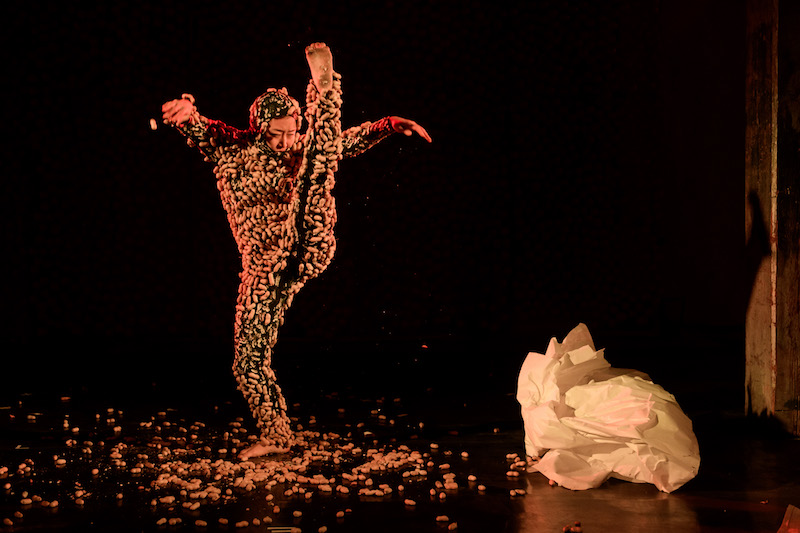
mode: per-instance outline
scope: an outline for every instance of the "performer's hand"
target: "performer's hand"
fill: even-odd
[[[187,122],[190,118],[194,111],[194,105],[190,100],[183,98],[167,102],[162,105],[163,123],[168,124],[179,125]]]
[[[402,133],[407,136],[410,136],[414,133],[416,133],[429,142],[433,141],[425,129],[414,121],[400,117],[392,116],[389,119],[391,125],[395,132]]]

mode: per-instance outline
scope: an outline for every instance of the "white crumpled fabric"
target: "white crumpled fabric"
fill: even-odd
[[[690,420],[683,412],[672,395],[651,381],[646,374],[633,370],[612,368],[605,359],[602,350],[596,351],[587,326],[580,324],[568,334],[561,344],[552,338],[545,354],[529,353],[523,364],[519,376],[517,398],[520,404],[525,431],[525,444],[527,455],[539,459],[532,468],[564,487],[579,490],[597,487],[611,477],[634,482],[651,483],[663,492],[672,492],[697,475],[700,460],[698,444]]]

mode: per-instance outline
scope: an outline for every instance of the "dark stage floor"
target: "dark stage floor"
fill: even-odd
[[[43,385],[35,390],[4,393],[0,413],[0,476],[0,520],[7,520],[1,531],[235,531],[370,532],[557,532],[579,520],[584,532],[640,531],[777,532],[788,505],[800,505],[800,441],[781,434],[766,421],[747,420],[735,409],[709,407],[701,398],[715,391],[714,383],[674,392],[693,421],[701,448],[700,475],[670,495],[648,484],[635,484],[612,480],[596,490],[574,491],[550,485],[542,475],[516,465],[512,454],[524,455],[521,418],[508,376],[485,375],[415,369],[400,372],[390,384],[380,378],[388,369],[378,364],[371,370],[361,364],[355,384],[328,367],[306,379],[287,371],[284,389],[293,415],[305,429],[327,434],[327,442],[306,450],[314,457],[303,469],[291,457],[269,458],[278,470],[262,477],[267,461],[256,460],[255,477],[236,467],[235,451],[254,429],[229,376],[201,379],[118,382],[96,374],[79,386]],[[350,480],[353,468],[370,462],[375,469]],[[159,489],[153,483],[160,477],[178,476]],[[209,482],[221,490],[216,502],[206,489]],[[394,468],[378,451],[401,458]],[[316,474],[327,480],[312,483]]]

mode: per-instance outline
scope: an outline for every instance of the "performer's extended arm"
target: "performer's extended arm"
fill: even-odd
[[[170,124],[186,137],[189,144],[195,146],[211,161],[216,161],[219,157],[217,153],[217,148],[236,143],[240,144],[247,141],[247,132],[227,125],[220,121],[209,119],[199,114],[194,104],[194,99],[190,94],[185,94],[179,99],[173,100],[162,105],[163,120],[165,124]]]
[[[411,136],[414,132],[429,142],[433,142],[431,137],[423,127],[411,120],[396,116],[389,116],[374,122],[366,122],[358,126],[350,128],[343,133],[342,148],[342,158],[356,156],[375,146],[381,141],[396,132]]]

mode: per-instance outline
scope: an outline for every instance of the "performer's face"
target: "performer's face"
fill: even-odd
[[[294,144],[297,134],[297,122],[295,118],[290,116],[279,118],[273,118],[263,130],[264,139],[267,145],[273,150],[277,152],[281,152],[285,151]]]

